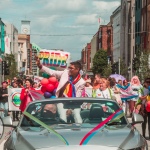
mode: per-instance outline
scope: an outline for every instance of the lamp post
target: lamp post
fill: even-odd
[[[120,56],[118,60],[119,60],[119,76],[120,74]]]

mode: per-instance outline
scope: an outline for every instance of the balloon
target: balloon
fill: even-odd
[[[55,86],[53,87],[57,88],[59,83],[60,82],[56,82]]]
[[[46,87],[46,91],[49,92],[53,92],[53,91],[55,88],[53,84],[48,84]]]
[[[45,98],[49,98],[53,95],[49,92],[45,92],[44,95]]]
[[[51,77],[47,80],[49,80],[49,83],[55,85],[57,81],[56,77]]]
[[[49,98],[56,98],[56,96],[52,96]]]
[[[45,86],[49,84],[49,80],[47,78],[43,78],[41,81],[41,85]]]
[[[54,89],[52,95],[55,96],[56,90],[57,89]]]
[[[41,90],[44,94],[46,92],[46,88],[47,87],[43,86],[42,85]]]
[[[42,73],[42,77],[47,78],[48,78],[50,77],[51,76],[45,73]]]
[[[146,105],[146,111],[149,112],[150,112],[150,101],[147,101],[147,105],[146,103],[147,107]]]

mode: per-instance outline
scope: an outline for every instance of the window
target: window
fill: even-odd
[[[138,7],[140,10],[141,1],[142,0],[138,0]]]
[[[140,20],[138,23],[138,37],[140,34]]]

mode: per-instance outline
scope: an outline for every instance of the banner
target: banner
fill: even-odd
[[[8,88],[8,97],[9,111],[20,111],[20,110],[19,108],[21,103],[20,96],[22,88]],[[29,93],[33,101],[37,100],[41,100],[45,99],[40,90],[29,90]]]
[[[38,55],[39,59],[40,57],[41,62],[43,65],[48,67],[54,70],[60,70],[60,71],[65,69],[69,66],[70,60],[70,53],[58,50],[51,50],[41,49]]]
[[[8,88],[8,99],[9,111],[20,111],[19,107],[21,103],[20,96],[20,95],[22,88]]]

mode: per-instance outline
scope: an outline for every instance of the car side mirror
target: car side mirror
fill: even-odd
[[[139,115],[141,114],[133,113],[132,116],[132,124],[131,122],[132,125],[142,123],[144,122],[144,120],[143,116]]]

